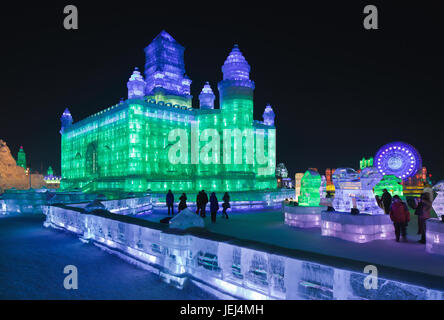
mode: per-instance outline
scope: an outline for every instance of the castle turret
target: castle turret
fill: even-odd
[[[137,66],[132,74],[127,83],[128,93],[128,99],[141,98],[145,97],[144,96],[145,88],[146,84],[143,78],[143,77],[138,70]]]
[[[155,94],[158,88],[162,88],[165,95],[174,95],[181,96],[187,99],[191,100],[190,90],[191,80],[185,75],[184,52],[184,47],[179,44],[172,36],[165,31],[162,31],[145,49],[146,60],[145,69],[145,76],[146,86],[145,91],[146,95],[151,95]]]
[[[73,122],[73,119],[70,112],[68,108],[66,108],[61,117],[61,127],[60,134],[63,134],[64,130],[71,126]]]
[[[263,123],[266,125],[270,126],[274,126],[275,113],[274,112],[271,106],[272,105],[267,104],[263,114]]]
[[[20,148],[17,157],[17,166],[21,166],[22,167],[26,170],[26,155],[24,151],[23,146],[20,146]]]
[[[223,79],[218,85],[220,96],[220,105],[222,110],[231,116],[227,118],[227,122],[238,126],[243,124],[246,125],[251,125],[253,121],[253,92],[255,87],[254,82],[249,79],[250,66],[242,54],[237,45],[235,45],[222,67]]]
[[[206,82],[199,96],[200,106],[201,109],[214,109],[214,104],[215,96],[210,85],[209,86],[209,82]]]

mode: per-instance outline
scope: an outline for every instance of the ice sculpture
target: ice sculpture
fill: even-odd
[[[20,148],[17,157],[17,166],[19,166],[25,169],[26,171],[26,155],[24,151],[23,146],[20,146]]]
[[[284,220],[285,224],[296,227],[307,228],[316,227],[320,225],[320,213],[327,208],[320,205],[321,177],[317,171],[309,168],[301,178],[300,187],[300,194],[298,198],[298,205],[294,206],[291,202],[283,204]]]
[[[214,104],[215,96],[209,82],[206,82],[199,96],[200,106],[201,109],[214,109]]]
[[[374,167],[367,167],[362,170],[360,174],[353,169],[349,168],[338,168],[333,175],[333,180],[335,187],[335,197],[333,201],[333,206],[336,211],[346,212],[350,212],[352,208],[357,208],[360,213],[377,214],[384,214],[383,210],[378,205],[373,192],[373,188],[382,178],[382,174]]]
[[[441,218],[444,214],[444,180],[439,182],[433,187],[433,189],[436,193],[437,191],[437,195],[433,202],[433,208],[438,217]]]
[[[145,75],[146,87],[145,91],[146,95],[151,95],[155,94],[156,88],[162,88],[166,94],[179,95],[191,100],[190,91],[191,80],[185,75],[184,52],[185,48],[178,43],[172,36],[165,31],[162,31],[145,49],[146,58],[145,71]]]
[[[321,177],[317,171],[309,169],[305,173],[301,180],[301,193],[299,197],[299,206],[319,206],[320,201],[320,197]]]
[[[128,92],[128,99],[143,98],[145,94],[145,82],[137,67],[136,67],[131,76],[127,84]]]
[[[263,120],[264,124],[270,126],[274,126],[275,116],[275,114],[270,104],[267,104],[263,114]]]
[[[442,220],[444,216],[444,180],[437,183],[433,188],[438,194],[433,202],[433,208],[439,219],[434,218],[426,220],[426,251],[430,253],[444,255],[444,220]]]
[[[383,175],[394,175],[404,180],[415,175],[415,173],[422,168],[422,161],[419,152],[412,146],[403,142],[392,142],[381,147],[378,151],[374,159],[374,164]]]
[[[366,167],[359,173],[350,168],[338,168],[333,175],[333,181],[335,185],[335,197],[333,201],[335,212],[322,212],[321,217],[321,231],[323,236],[331,236],[354,242],[362,243],[375,240],[386,240],[394,238],[393,225],[389,215],[385,215],[383,211],[377,204],[373,190],[374,186],[382,179],[382,174],[374,167]],[[350,214],[353,208],[358,209],[360,214]]]
[[[297,202],[298,200],[300,195],[301,189],[301,183],[302,177],[305,175],[302,173],[296,173],[295,176],[295,198]]]
[[[182,229],[187,229],[193,227],[201,227],[203,228],[205,224],[204,223],[204,219],[197,215],[187,208],[186,208],[179,213],[175,216],[169,221],[169,227],[171,228]]]
[[[212,191],[231,192],[260,191],[265,196],[272,190],[277,191],[277,182],[275,177],[276,131],[271,124],[271,110],[263,121],[253,120],[253,100],[254,82],[249,78],[250,66],[237,46],[232,49],[222,67],[223,80],[218,83],[220,109],[214,109],[214,94],[207,84],[200,95],[201,109],[192,107],[190,88],[191,80],[185,75],[184,48],[164,30],[145,48],[146,61],[143,77],[136,68],[128,82],[128,99],[98,112],[74,124],[68,109],[62,116],[61,159],[61,190],[79,188],[85,192],[100,192],[118,194],[129,192],[143,192],[149,189],[161,193],[169,189],[188,193],[203,189]],[[205,164],[201,151],[214,139],[211,135],[204,140],[209,131],[217,133],[221,139],[220,150],[210,149],[213,157]],[[186,155],[178,162],[172,161],[170,151],[180,143],[182,147],[177,153]],[[261,151],[265,161],[253,161]],[[250,136],[257,142],[250,144]],[[146,85],[142,93],[143,80]],[[233,143],[223,143],[229,140]]]
[[[402,179],[397,177],[394,175],[385,175],[381,181],[375,185],[374,190],[374,194],[377,195],[381,197],[384,189],[388,189],[387,190],[392,196],[397,195],[401,197],[403,196],[403,187],[401,183]]]
[[[67,128],[71,127],[73,120],[72,116],[68,108],[66,108],[63,113],[61,117],[61,127],[60,134],[63,134]]]

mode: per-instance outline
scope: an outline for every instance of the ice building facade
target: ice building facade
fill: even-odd
[[[250,66],[237,46],[233,48],[222,67],[223,80],[218,83],[220,109],[214,109],[215,94],[207,82],[199,96],[200,108],[193,108],[190,90],[191,80],[185,75],[184,48],[163,30],[145,49],[146,60],[144,75],[136,69],[128,80],[128,99],[75,123],[68,109],[63,113],[61,135],[62,153],[61,158],[62,188],[80,188],[84,191],[144,191],[148,189],[155,191],[175,190],[194,191],[203,189],[215,191],[238,191],[276,189],[275,166],[275,136],[274,113],[270,105],[265,109],[263,121],[253,121],[253,92],[256,84],[249,78]],[[187,137],[181,140],[180,132]]]

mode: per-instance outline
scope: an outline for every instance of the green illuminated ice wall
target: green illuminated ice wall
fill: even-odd
[[[403,187],[401,183],[402,179],[397,177],[394,175],[384,175],[382,180],[381,180],[375,185],[374,190],[374,194],[379,196],[381,197],[384,189],[388,189],[387,190],[392,196],[397,195],[401,197],[403,196]]]
[[[320,202],[320,191],[321,183],[322,179],[318,172],[310,169],[305,172],[305,173],[301,180],[301,188],[300,195],[298,199],[299,206],[319,206]]]
[[[274,113],[269,105],[265,111],[263,121],[253,121],[253,100],[254,82],[249,79],[250,67],[236,45],[222,67],[223,78],[218,87],[220,95],[220,109],[214,109],[214,95],[209,84],[205,85],[200,96],[200,108],[191,108],[190,81],[185,75],[183,60],[183,49],[167,32],[161,32],[146,49],[145,80],[138,70],[134,71],[128,82],[128,99],[74,124],[69,109],[62,114],[62,178],[61,187],[67,189],[79,187],[85,191],[145,191],[149,189],[156,191],[194,191],[204,189],[208,191],[238,191],[276,189],[275,166],[275,138]],[[181,161],[171,161],[171,154],[178,157]],[[174,133],[181,132],[182,137]]]

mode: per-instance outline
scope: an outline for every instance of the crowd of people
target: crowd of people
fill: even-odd
[[[386,214],[389,214],[394,225],[396,240],[398,243],[401,237],[403,241],[407,241],[407,227],[410,220],[410,213],[407,204],[401,200],[401,198],[397,195],[392,197],[388,190],[384,188],[381,198],[376,197],[379,206],[383,209]],[[429,191],[421,194],[420,198],[410,203],[410,206],[415,210],[415,214],[418,218],[418,229],[417,233],[421,235],[421,238],[418,242],[425,244],[426,240],[426,220],[431,217],[432,201]]]
[[[210,210],[212,224],[216,222],[216,216],[219,209],[219,202],[215,193],[216,192],[212,192],[209,199],[207,193],[203,190],[198,192],[196,199],[196,214],[200,215],[202,218],[206,218],[206,207],[209,201],[210,205]],[[168,190],[166,197],[166,203],[168,210],[168,217],[170,214],[174,217],[174,196],[171,190]],[[231,207],[230,202],[230,195],[226,191],[222,199],[223,200],[222,209],[222,218],[228,219],[227,209]],[[183,192],[179,199],[178,212],[180,212],[186,208],[187,208],[187,196]]]

